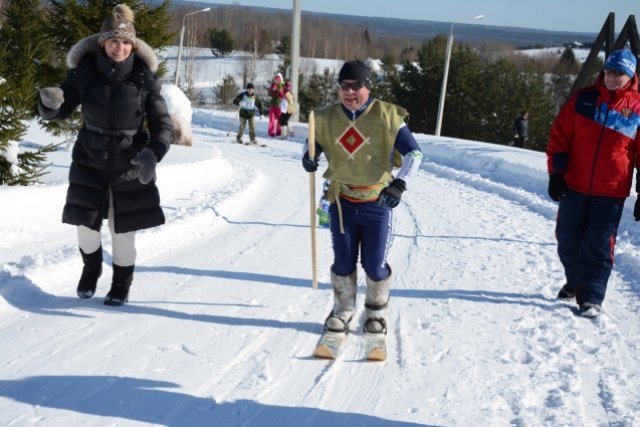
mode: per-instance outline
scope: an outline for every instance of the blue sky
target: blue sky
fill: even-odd
[[[302,10],[353,15],[387,17],[462,23],[475,23],[483,25],[511,26],[563,31],[599,32],[610,11],[616,14],[616,31],[620,31],[630,14],[636,15],[636,22],[640,21],[640,0],[476,0],[353,0],[300,0]],[[260,6],[287,9],[292,9],[293,0],[198,0],[210,3],[225,4],[239,4],[245,6]],[[480,14],[485,15],[484,19],[477,21],[472,18]]]

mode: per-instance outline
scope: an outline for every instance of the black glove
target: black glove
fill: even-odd
[[[564,179],[564,175],[561,173],[552,173],[549,178],[548,193],[550,197],[553,201],[559,202],[562,197],[564,197],[564,194],[566,187]]]
[[[633,214],[634,216],[635,221],[640,221],[640,195],[639,195],[635,203],[634,210]]]
[[[395,208],[399,204],[402,194],[406,189],[406,184],[404,180],[400,179],[394,179],[391,184],[382,190],[379,197],[378,202],[379,205],[384,206],[391,208]]]
[[[304,155],[302,159],[302,163],[303,167],[306,171],[311,173],[317,171],[318,167],[318,163],[319,153],[316,153],[315,159],[311,159],[309,155],[309,154],[308,150]]]
[[[151,182],[156,176],[155,170],[156,170],[157,159],[155,153],[149,147],[145,147],[135,158],[131,159],[131,164],[138,166],[138,172],[137,176],[139,181],[143,184],[147,184]]]

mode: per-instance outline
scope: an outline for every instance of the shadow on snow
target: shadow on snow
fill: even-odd
[[[266,404],[244,399],[230,402],[216,402],[214,398],[200,397],[169,389],[181,389],[178,384],[168,382],[117,376],[36,376],[13,380],[0,380],[0,396],[35,407],[44,407],[100,417],[109,417],[168,426],[218,425],[227,427],[251,425],[256,426],[290,426],[313,425],[358,426],[396,426],[400,427],[425,426],[416,423],[385,419],[370,415],[304,407],[291,407]],[[56,419],[53,415],[46,419]],[[70,416],[63,413],[61,417]]]

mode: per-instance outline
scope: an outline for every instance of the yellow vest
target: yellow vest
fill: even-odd
[[[330,165],[322,177],[332,181],[329,193],[329,201],[335,201],[340,195],[354,201],[368,201],[377,199],[380,192],[392,177],[393,160],[395,139],[399,130],[408,114],[406,110],[398,106],[375,99],[355,121],[351,121],[344,112],[341,104],[336,104],[315,112],[316,140],[321,145]]]

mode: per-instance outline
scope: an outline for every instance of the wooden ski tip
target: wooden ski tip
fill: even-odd
[[[387,356],[385,351],[383,349],[379,348],[375,348],[368,353],[367,358],[368,360],[375,361],[385,361]]]
[[[315,349],[314,354],[314,356],[319,358],[330,359],[335,359],[335,356],[329,347],[325,345],[320,345]]]

